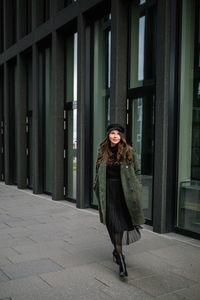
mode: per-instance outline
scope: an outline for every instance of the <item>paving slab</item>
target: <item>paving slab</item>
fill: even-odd
[[[43,280],[40,278],[36,276],[30,276],[30,277],[19,279],[7,281],[0,284],[0,298],[4,298],[8,297],[12,298],[17,295],[20,295],[25,291],[34,295],[38,290],[43,289],[47,290],[46,289],[50,288],[48,284]]]
[[[182,289],[176,293],[182,297],[187,298],[185,299],[199,300],[200,296],[200,284],[196,284],[198,285],[195,285],[186,289]]]
[[[44,273],[48,273],[49,272],[63,269],[62,267],[49,259],[39,259],[41,260],[36,260],[14,264],[8,264],[1,267],[1,270],[11,279],[13,279],[25,277],[37,275]]]
[[[4,273],[2,269],[0,269],[0,283],[3,282],[10,280],[10,278]]]
[[[129,275],[127,279],[121,280],[118,274],[118,265],[112,261],[112,253],[113,247],[111,243],[105,226],[99,223],[98,211],[91,209],[80,210],[76,208],[75,204],[64,201],[54,201],[47,195],[33,195],[30,190],[20,190],[13,186],[7,186],[3,183],[0,184],[0,300],[43,300],[112,299],[149,300],[153,299],[172,300],[188,299],[193,300],[199,299],[200,291],[200,245],[199,241],[175,234],[158,234],[153,232],[151,226],[143,225],[141,241],[123,248],[126,258],[127,268]]]
[[[179,276],[171,272],[166,272],[165,274],[161,274],[158,276],[151,276],[139,279],[135,279],[130,281],[130,283],[139,288],[143,290],[149,294],[153,296],[157,296],[165,294],[173,291],[177,291],[186,287],[190,287],[195,285],[195,281],[189,280],[181,276]]]

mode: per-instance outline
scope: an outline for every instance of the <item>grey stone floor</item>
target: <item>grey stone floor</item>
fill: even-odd
[[[118,276],[118,267],[112,260],[112,246],[108,237],[105,227],[99,223],[98,212],[92,209],[84,210],[77,209],[74,204],[62,201],[54,201],[46,195],[34,195],[28,190],[22,191],[13,186],[7,186],[0,182],[0,300],[24,300],[31,300],[98,299],[132,299],[137,300],[151,299],[170,300],[181,299],[200,300],[200,241],[175,234],[160,235],[152,232],[151,227],[145,226],[142,232],[142,239],[133,245],[124,247],[129,275],[127,280],[120,280]]]

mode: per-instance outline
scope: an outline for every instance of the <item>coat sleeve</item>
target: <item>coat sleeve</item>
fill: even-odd
[[[96,165],[96,173],[94,181],[93,186],[94,191],[97,193],[98,181],[98,168]]]
[[[98,183],[98,171],[99,167],[97,165],[98,157],[99,149],[97,155],[96,167],[96,171],[95,178],[93,184],[93,190],[96,192],[97,187]]]
[[[136,152],[134,150],[133,155],[133,163],[136,176],[140,184],[141,184],[141,167],[138,159],[137,156]]]

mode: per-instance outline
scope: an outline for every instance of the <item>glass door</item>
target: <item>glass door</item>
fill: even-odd
[[[152,219],[152,210],[153,188],[153,176],[154,154],[154,107],[155,97],[154,95],[132,98],[130,102],[129,113],[129,121],[128,130],[129,136],[128,138],[129,142],[136,151],[139,161],[141,165],[142,185],[142,204],[144,212],[145,219],[151,223]]]
[[[152,224],[153,217],[152,213],[153,185],[153,181],[154,149],[154,110],[156,82],[156,42],[157,12],[156,1],[146,0],[131,0],[130,3],[129,26],[129,46],[128,69],[129,78],[127,95],[130,100],[127,104],[127,112],[129,117],[127,129],[127,138],[129,143],[135,148],[141,165],[142,183],[143,187],[142,192],[142,203],[146,220],[147,223]]]
[[[77,201],[76,200],[76,193],[77,171],[77,33],[73,33],[66,38],[65,49],[65,84],[64,121],[64,172],[65,172],[64,176],[65,180],[64,185],[64,194],[67,199],[73,202]]]
[[[52,192],[52,115],[52,108],[51,85],[51,48],[45,48],[40,50],[39,55],[39,72],[38,76],[39,96],[38,98],[39,104],[39,162],[40,171],[39,175],[40,189],[46,193],[51,194]]]
[[[95,21],[93,25],[93,50],[92,63],[93,69],[92,73],[93,87],[93,127],[93,143],[92,147],[93,155],[93,167],[92,171],[93,177],[93,182],[95,177],[96,171],[97,149],[99,145],[106,136],[106,128],[110,121],[110,79],[111,57],[111,14]],[[91,204],[92,206],[96,206],[98,202],[95,193],[93,192]]]
[[[181,41],[180,47],[181,51],[180,68],[180,79],[179,128],[178,179],[177,212],[176,226],[179,231],[182,231],[194,234],[199,236],[200,232],[200,5],[199,1],[183,1],[182,9],[181,32]]]

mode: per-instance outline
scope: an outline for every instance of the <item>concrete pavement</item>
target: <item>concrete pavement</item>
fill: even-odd
[[[151,227],[145,226],[142,232],[142,239],[136,243],[124,248],[129,276],[127,281],[120,280],[118,274],[118,267],[112,260],[112,247],[105,226],[99,223],[98,212],[92,209],[82,210],[77,209],[74,204],[63,201],[53,201],[48,195],[34,195],[28,190],[19,190],[14,186],[7,186],[0,182],[0,300],[37,300],[106,299],[126,299],[143,300],[154,299],[167,300],[186,299],[195,300],[200,299],[200,241],[175,234],[160,235],[152,232]]]

